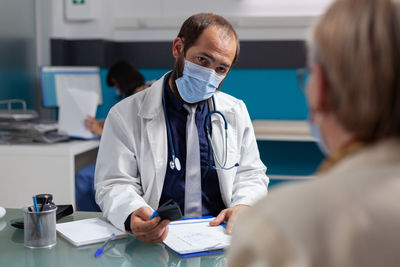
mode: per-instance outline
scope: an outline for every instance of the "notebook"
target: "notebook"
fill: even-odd
[[[107,240],[114,232],[115,234],[115,239],[123,238],[129,235],[127,233],[118,229],[111,224],[100,218],[93,218],[57,224],[56,229],[58,234],[75,246],[81,246],[103,242]]]
[[[169,230],[167,238],[164,241],[164,243],[182,257],[188,257],[209,254],[223,253],[225,248],[227,248],[230,244],[230,236],[225,233],[225,229],[222,225],[216,226],[210,226],[209,222],[215,218],[199,218],[197,219],[185,219],[172,222],[169,225]]]

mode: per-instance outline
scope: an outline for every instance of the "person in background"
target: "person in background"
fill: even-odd
[[[309,43],[309,64],[311,72],[306,93],[315,135],[328,157],[321,167],[317,177],[311,181],[284,186],[270,192],[269,196],[243,213],[236,223],[233,231],[232,246],[229,252],[229,266],[262,266],[353,267],[400,266],[399,242],[400,238],[400,211],[399,207],[400,185],[400,0],[336,0],[318,21],[312,33]]]
[[[121,60],[112,64],[110,68],[106,79],[107,85],[111,87],[115,87],[116,92],[120,99],[122,99],[141,91],[147,87],[145,80],[142,74],[130,63],[126,61]],[[87,116],[85,121],[85,125],[86,129],[101,137],[104,125],[104,120],[97,120],[91,116]]]
[[[106,80],[108,86],[114,86],[119,98],[122,99],[130,96],[141,91],[147,87],[143,75],[129,62],[120,60],[112,64],[109,69]],[[95,169],[95,164],[90,165],[77,171],[75,178],[76,200],[77,209],[81,211],[101,211],[95,201],[94,177]],[[104,121],[97,120],[89,115],[84,123],[87,129],[99,136],[101,136],[103,131]]]
[[[95,184],[96,190],[96,200],[102,210],[105,217],[119,229],[130,231],[135,237],[144,242],[161,242],[167,237],[169,220],[162,220],[158,217],[149,220],[154,210],[171,199],[177,203],[186,217],[196,217],[209,215],[217,217],[209,224],[216,226],[227,220],[226,230],[229,234],[238,214],[266,194],[269,180],[265,173],[267,169],[260,159],[256,139],[250,118],[245,105],[242,101],[220,91],[221,85],[239,56],[239,41],[236,33],[231,24],[224,18],[214,14],[203,13],[191,16],[183,24],[172,45],[172,54],[175,59],[175,65],[172,71],[167,73],[146,90],[122,101],[111,109],[106,120],[97,160]]]

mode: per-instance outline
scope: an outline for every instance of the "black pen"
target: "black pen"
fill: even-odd
[[[40,211],[43,211],[44,206],[47,204],[48,200],[48,196],[46,195],[45,194],[44,199],[41,206]]]

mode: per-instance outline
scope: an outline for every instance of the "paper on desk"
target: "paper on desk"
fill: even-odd
[[[70,136],[85,138],[92,138],[96,136],[85,128],[84,123],[85,118],[89,115],[94,117],[96,113],[98,100],[98,94],[94,92],[90,91],[86,91],[78,89],[72,88],[66,88],[68,89],[58,91],[59,119],[58,118],[59,126],[59,132],[64,133]]]
[[[58,223],[56,226],[57,233],[75,246],[82,246],[102,242],[108,239],[113,232],[115,235],[115,239],[122,238],[129,236],[124,232],[119,230],[109,223],[99,218],[92,218],[90,219],[86,219],[75,221],[63,223]]]
[[[170,223],[168,235],[164,242],[169,247],[180,254],[185,254],[222,249],[228,247],[230,244],[230,236],[226,234],[223,226],[210,226],[209,222],[215,218],[209,218],[207,219],[181,220]]]

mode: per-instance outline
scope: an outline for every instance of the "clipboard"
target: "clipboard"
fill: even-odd
[[[192,218],[187,218],[172,222],[169,225],[169,232],[167,238],[162,242],[182,258],[195,257],[195,256],[219,254],[224,253],[225,249],[230,246],[230,240],[231,236],[226,234],[225,231],[226,225],[213,226],[209,226],[209,222],[215,218],[210,216],[204,216],[206,217]]]

